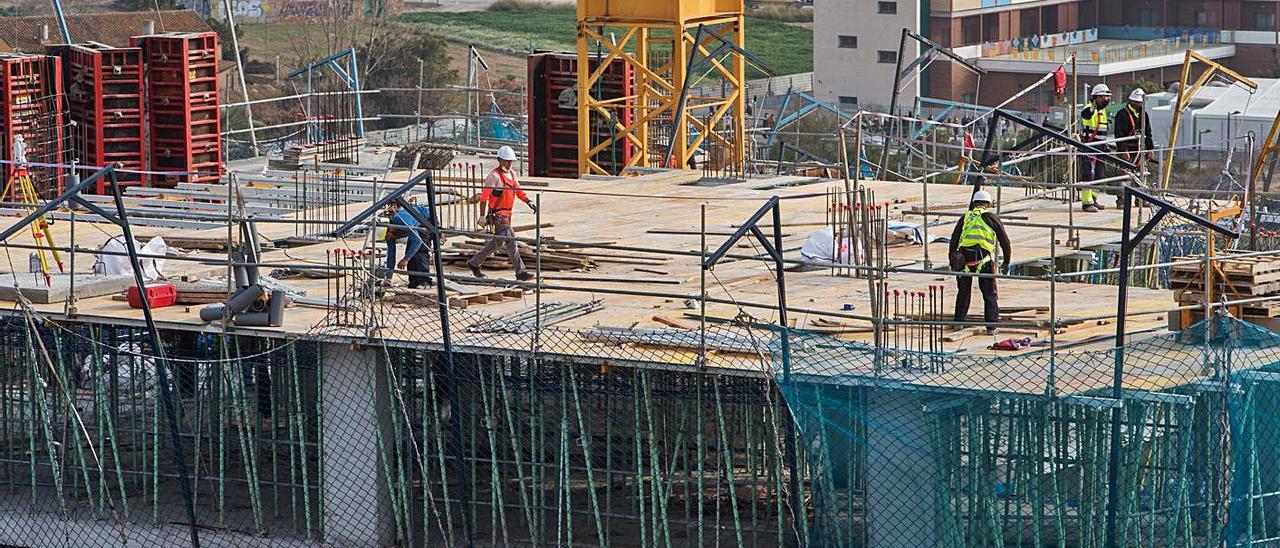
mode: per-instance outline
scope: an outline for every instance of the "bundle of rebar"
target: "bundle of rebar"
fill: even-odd
[[[595,300],[585,303],[544,303],[539,306],[507,316],[478,323],[467,327],[467,331],[474,333],[494,333],[525,334],[533,332],[537,328],[552,325],[583,316],[603,308],[603,300]]]
[[[617,329],[599,328],[591,331],[584,330],[578,333],[584,340],[596,342],[624,343],[671,347],[686,349],[701,349],[703,343],[702,334],[697,330],[640,328],[642,329]],[[705,349],[714,351],[752,354],[767,350],[767,342],[755,337],[733,333],[707,332],[705,336]],[[798,350],[795,346],[799,342],[793,341],[793,350]]]

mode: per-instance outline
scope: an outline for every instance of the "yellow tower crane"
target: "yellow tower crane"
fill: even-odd
[[[719,169],[742,170],[745,165],[747,135],[745,125],[745,78],[747,61],[756,61],[745,51],[743,0],[578,0],[577,5],[577,67],[578,161],[580,174],[606,174],[632,167],[688,167],[701,150],[710,152],[705,157]],[[614,63],[624,63],[631,83],[629,94],[606,98],[601,95],[602,79]],[[704,96],[691,89],[694,85],[715,87],[717,96]],[[613,164],[601,161],[602,157],[624,159]]]

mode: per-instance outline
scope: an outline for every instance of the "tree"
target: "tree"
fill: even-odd
[[[385,43],[367,44],[364,49],[356,49],[361,61],[369,60],[369,68],[363,71],[365,78],[361,84],[367,89],[392,88],[415,88],[419,82],[419,66],[422,70],[422,87],[441,87],[458,79],[457,71],[450,67],[451,60],[445,40],[437,36],[423,33],[416,27],[400,24],[392,26]],[[417,93],[408,98],[404,93],[386,92],[365,97],[365,105],[369,112],[382,112],[400,114],[410,114],[417,110]],[[426,93],[422,95],[422,114],[441,113],[449,106],[448,94]],[[382,55],[377,55],[370,49],[383,47]],[[388,125],[400,125],[391,120]]]

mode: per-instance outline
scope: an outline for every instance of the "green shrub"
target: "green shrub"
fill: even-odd
[[[541,11],[575,11],[575,5],[570,2],[557,2],[542,0],[495,0],[488,8],[489,11],[516,11],[520,12]]]
[[[782,22],[813,22],[813,10],[807,9],[792,5],[769,5],[753,8],[749,11],[749,15],[763,19]]]

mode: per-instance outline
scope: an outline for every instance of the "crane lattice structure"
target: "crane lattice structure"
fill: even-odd
[[[595,158],[601,154],[625,157],[624,167],[688,167],[700,150],[707,153],[699,158],[719,168],[741,172],[746,157],[745,112],[745,72],[750,56],[744,49],[744,17],[742,0],[583,0],[578,2],[577,48],[578,60],[578,154],[580,174],[610,174]],[[611,63],[623,62],[633,79],[630,92],[621,97],[602,98],[598,88]],[[717,86],[724,90],[718,98],[689,93],[691,84]]]

